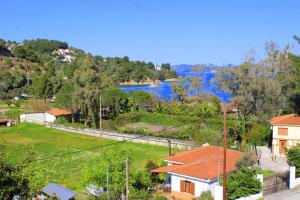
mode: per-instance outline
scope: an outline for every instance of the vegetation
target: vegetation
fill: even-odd
[[[257,173],[256,169],[242,168],[239,170],[231,174],[227,177],[227,183],[226,187],[227,191],[227,199],[230,200],[234,200],[241,197],[245,197],[254,194],[261,192],[262,188],[262,184],[261,183],[256,177],[256,173]]]
[[[288,149],[287,150],[287,156],[288,164],[291,166],[295,166],[296,168],[296,177],[300,177],[300,145],[296,145],[298,146],[294,146]]]
[[[26,154],[20,152],[33,152],[37,153],[33,160],[40,159],[45,159],[32,162],[31,169],[36,165],[34,172],[38,172],[32,180],[43,182],[36,182],[39,188],[50,182],[56,182],[77,191],[83,191],[85,186],[84,182],[86,176],[85,173],[88,168],[102,165],[107,157],[101,154],[109,155],[114,150],[116,154],[126,151],[130,159],[131,164],[130,169],[132,174],[136,170],[143,170],[148,160],[153,159],[153,154],[158,159],[164,159],[168,154],[168,149],[164,147],[127,142],[121,142],[113,145],[116,141],[91,137],[73,134],[37,125],[27,124],[20,124],[16,127],[4,128],[0,129],[0,142],[6,146],[7,158],[8,163],[13,164],[22,164],[24,159],[26,158]],[[59,154],[67,154],[71,152],[84,150],[90,148],[92,149],[78,153],[63,156],[56,156]],[[104,145],[111,145],[111,147],[102,147],[102,153],[99,147],[101,143]]]
[[[198,200],[214,200],[214,199],[210,190],[204,192],[202,192],[199,198],[196,199]]]

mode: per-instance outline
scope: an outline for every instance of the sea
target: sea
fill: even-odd
[[[227,93],[219,89],[213,80],[216,76],[216,70],[224,66],[218,66],[210,64],[201,65],[201,71],[194,70],[196,69],[194,68],[200,65],[189,65],[183,64],[181,65],[175,65],[171,67],[177,72],[178,76],[182,78],[185,81],[179,81],[179,85],[180,83],[188,92],[189,96],[197,94],[212,94],[216,96],[223,102],[230,102],[230,95]],[[171,82],[164,81],[157,85],[145,85],[123,86],[118,87],[126,92],[133,91],[142,90],[148,92],[157,97],[161,99],[166,99],[164,100],[170,101],[173,99],[174,93],[171,86]],[[200,77],[202,81],[201,82],[202,88],[198,90],[188,90],[191,83],[191,80],[196,77]]]

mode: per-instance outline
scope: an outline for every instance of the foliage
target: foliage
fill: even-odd
[[[50,105],[49,102],[43,101],[45,100],[35,99],[32,99],[28,100],[28,103],[31,111],[36,112],[44,112],[50,109]]]
[[[136,127],[133,126],[129,127],[122,127],[118,128],[118,131],[125,133],[134,134],[145,135],[149,135],[150,132],[148,128],[142,127]]]
[[[239,170],[227,176],[227,199],[230,200],[234,200],[241,197],[245,197],[254,194],[259,193],[262,189],[262,185],[260,181],[256,178],[256,169],[242,168]]]
[[[288,164],[291,166],[295,166],[296,168],[296,176],[299,177],[300,177],[300,145],[296,145],[298,146],[294,146],[288,149],[287,150],[287,156]]]
[[[168,154],[168,148],[154,145],[143,144],[128,142],[118,142],[106,139],[96,139],[93,137],[74,134],[33,124],[19,124],[17,127],[0,128],[0,142],[1,144],[6,142],[9,163],[22,163],[26,156],[25,154],[20,152],[26,152],[27,147],[31,147],[33,152],[38,154],[32,158],[41,158],[50,157],[61,153],[65,154],[76,151],[80,151],[91,147],[95,149],[65,156],[32,162],[32,172],[37,172],[36,177],[38,178],[32,178],[40,188],[50,182],[56,182],[61,184],[68,188],[77,191],[83,191],[87,185],[82,185],[84,178],[85,171],[91,166],[98,167],[103,160],[102,157],[105,151],[110,150],[108,146],[113,146],[117,149],[124,149],[132,155],[132,164],[129,169],[134,171],[137,169],[143,170],[147,161],[155,155],[157,159],[164,159]],[[102,151],[98,148],[101,140],[103,145]],[[38,185],[38,181],[45,181],[45,183],[42,182]],[[30,184],[35,184],[34,182],[30,181]]]
[[[268,125],[266,124],[260,124],[256,122],[254,122],[251,127],[247,135],[248,135],[248,142],[255,145],[268,145],[271,133],[271,131]]]
[[[7,162],[7,156],[4,151],[4,146],[0,145],[0,186],[1,184],[0,191],[0,198],[3,199],[13,199],[14,195],[19,195],[24,198],[28,198],[30,191],[29,182],[27,178],[23,177],[22,168],[21,166],[15,166]]]
[[[185,103],[187,97],[187,93],[184,87],[181,85],[175,82],[174,81],[171,85],[172,89],[174,92],[173,98],[178,101],[182,103],[182,104]]]
[[[109,175],[109,183],[108,187],[112,198],[120,198],[121,194],[125,192],[125,160],[128,159],[129,161],[129,166],[132,161],[131,157],[129,152],[122,148],[117,147],[113,147],[108,150],[106,150],[101,158],[100,162],[94,163],[86,172],[84,184],[92,183],[97,185],[106,189],[106,173],[106,167],[108,167]],[[146,190],[151,184],[150,175],[141,170],[136,170],[130,169],[129,172],[130,179],[129,182],[132,193],[131,195],[135,195],[134,199],[139,199],[150,195]]]
[[[109,108],[113,118],[117,117],[120,113],[125,113],[128,109],[128,101],[127,94],[123,91],[115,87],[110,87],[106,89],[105,89],[102,96],[103,96],[103,104],[102,102],[103,107],[107,107]]]
[[[253,166],[253,165],[255,162],[253,158],[252,153],[248,152],[246,153],[244,153],[237,162],[236,165],[236,166],[238,169],[245,168]]]
[[[214,199],[210,190],[206,191],[205,191],[201,193],[200,197],[199,197],[195,200],[214,200]]]
[[[23,73],[15,71],[9,72],[5,71],[1,71],[0,74],[0,99],[8,98],[12,98],[12,97],[21,95],[23,88],[26,84],[27,83],[25,75]]]
[[[142,91],[131,91],[128,93],[128,97],[133,111],[147,111],[152,109],[152,107],[153,101],[154,101],[152,96],[148,92]]]

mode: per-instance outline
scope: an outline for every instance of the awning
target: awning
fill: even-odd
[[[178,167],[183,166],[181,165],[171,164],[173,165],[170,165],[162,167],[152,170],[151,169],[151,173],[166,173]]]

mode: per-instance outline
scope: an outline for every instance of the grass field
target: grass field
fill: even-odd
[[[30,148],[39,154],[39,157],[43,158],[63,153],[67,153],[87,148],[96,147],[100,145],[100,138],[91,137],[73,134],[54,129],[47,128],[42,126],[30,124],[20,124],[16,127],[0,128],[0,143],[5,144],[11,162],[16,163],[20,162],[24,157],[26,152]],[[84,168],[88,166],[90,162],[100,157],[101,153],[99,148],[79,153],[72,154],[61,157],[53,158],[49,160],[45,160],[42,166],[49,171],[50,176],[49,181],[58,183],[77,191],[82,191],[83,187],[80,183]],[[144,167],[147,161],[151,159],[164,159],[168,154],[168,149],[165,147],[143,144],[128,142],[115,144],[122,148],[126,148],[131,154],[133,158],[133,167],[140,168]],[[116,141],[106,139],[102,141],[103,145],[115,143]],[[106,147],[102,149],[105,151]]]

